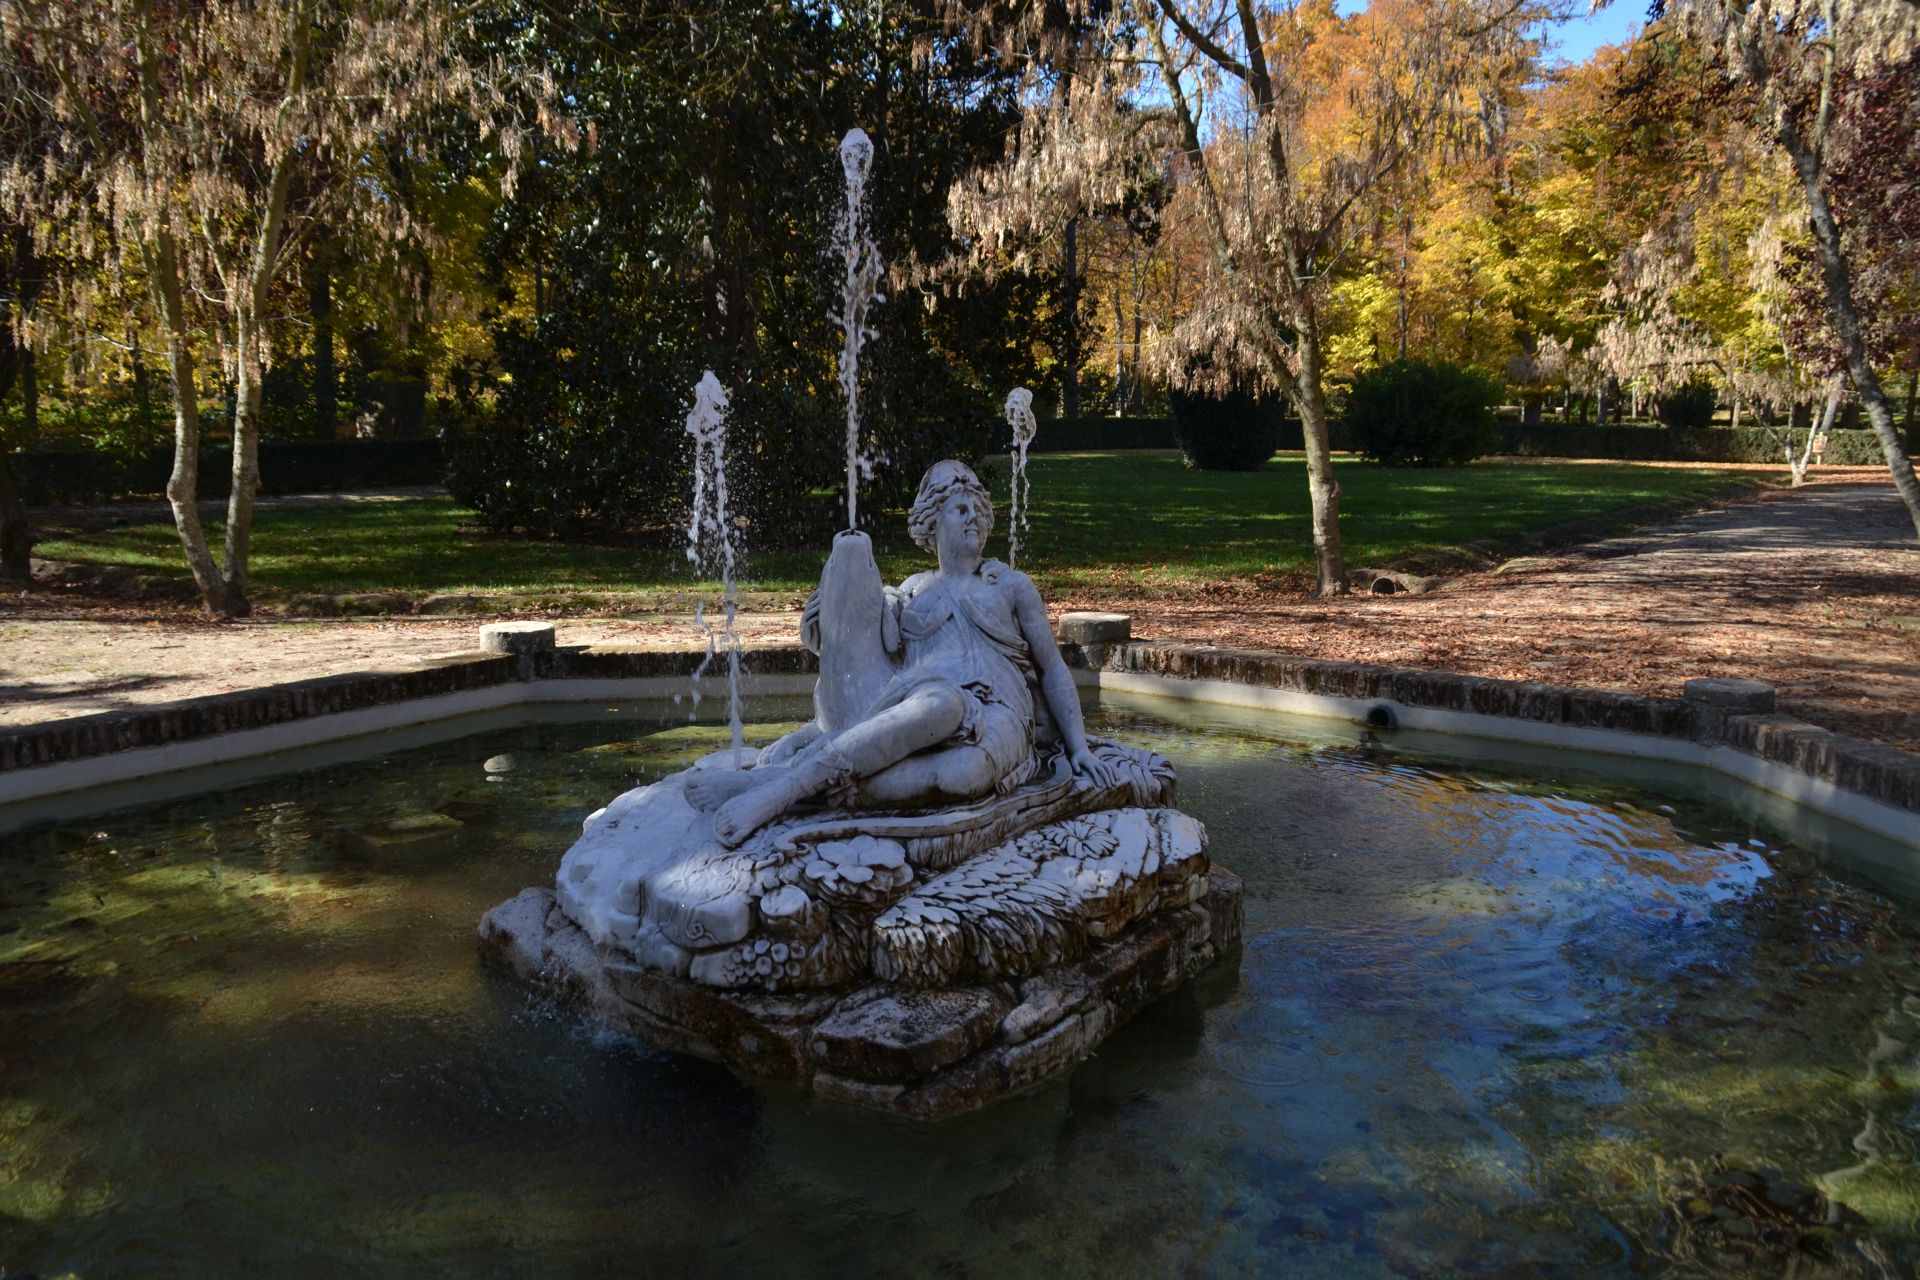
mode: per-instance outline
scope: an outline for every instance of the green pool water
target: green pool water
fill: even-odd
[[[473,929],[484,909],[551,874],[587,812],[721,742],[668,707],[589,722],[521,724],[0,836],[0,1275],[711,1275],[1906,1275],[1920,1265],[1920,969],[1915,901],[1722,806],[1580,778],[1448,765],[1328,729],[1112,705],[1092,712],[1095,731],[1164,752],[1180,766],[1183,806],[1208,824],[1215,859],[1246,878],[1243,953],[1130,1024],[1066,1081],[972,1117],[927,1128],[753,1091],[718,1069],[593,1032],[477,963]]]

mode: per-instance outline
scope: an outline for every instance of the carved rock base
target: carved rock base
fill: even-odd
[[[595,945],[555,904],[553,891],[536,886],[491,910],[480,923],[483,956],[612,1030],[725,1065],[742,1077],[913,1118],[935,1119],[969,1111],[1051,1080],[1090,1055],[1124,1020],[1238,947],[1242,926],[1242,887],[1238,876],[1214,866],[1203,895],[1192,903],[1156,912],[1091,945],[1075,958],[1016,979],[932,989],[869,980],[837,989],[780,993],[720,989],[651,969]]]

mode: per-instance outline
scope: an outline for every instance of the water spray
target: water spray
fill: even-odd
[[[1037,422],[1032,410],[1033,393],[1027,388],[1019,387],[1010,392],[1005,403],[1004,414],[1012,432],[1011,462],[1012,471],[1008,533],[1009,544],[1008,564],[1016,567],[1022,535],[1028,528],[1028,514],[1030,506],[1030,485],[1027,472],[1028,447],[1037,433]]]
[[[846,478],[847,528],[857,528],[857,490],[860,479],[871,477],[873,460],[861,452],[858,389],[859,359],[864,342],[875,336],[867,321],[872,305],[885,300],[879,290],[884,268],[866,221],[866,184],[875,150],[868,135],[856,126],[847,133],[839,146],[844,179],[845,207],[836,226],[833,243],[844,264],[840,310],[831,317],[843,330],[843,348],[839,360],[839,377],[846,403]]]
[[[743,749],[743,725],[740,702],[740,642],[736,630],[735,550],[728,510],[725,459],[725,428],[729,396],[711,369],[698,382],[684,428],[694,439],[693,494],[687,534],[687,556],[692,565],[718,568],[723,586],[723,618],[718,632],[707,616],[704,601],[696,608],[695,621],[706,636],[706,653],[693,675],[693,703],[697,710],[700,701],[699,682],[723,643],[728,653],[728,718],[734,762],[738,763]]]

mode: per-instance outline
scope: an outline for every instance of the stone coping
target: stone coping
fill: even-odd
[[[1185,681],[1216,681],[1346,700],[1379,708],[1391,725],[1396,708],[1473,714],[1572,730],[1602,730],[1725,748],[1791,769],[1845,791],[1903,810],[1920,814],[1920,756],[1773,713],[1737,714],[1714,701],[1672,698],[1364,664],[1335,662],[1282,653],[1167,642],[1133,642],[1124,644],[1080,646],[1067,651],[1068,662],[1098,672],[1140,674]]]
[[[172,745],[233,732],[266,728],[312,718],[529,681],[556,679],[690,679],[705,656],[704,651],[663,650],[617,645],[559,647],[551,654],[532,657],[479,652],[438,659],[408,668],[338,674],[122,711],[111,711],[0,730],[0,772],[91,759],[122,751]],[[818,670],[816,658],[798,645],[747,647],[744,668],[755,674],[808,673]],[[725,671],[717,658],[714,670]]]
[[[1356,717],[1391,726],[1400,710],[1466,713],[1550,728],[1609,731],[1722,749],[1784,767],[1848,793],[1908,812],[1920,813],[1920,757],[1770,712],[1743,714],[1713,702],[1475,677],[1450,673],[1328,661],[1292,654],[1170,642],[1063,645],[1068,663],[1097,680],[1100,673],[1133,674],[1183,681],[1214,681],[1346,701]],[[379,670],[303,680],[156,706],[46,722],[0,731],[0,772],[55,765],[449,694],[551,679],[689,679],[705,655],[699,651],[602,645],[561,647],[549,655],[469,653],[399,670]],[[797,644],[748,647],[744,666],[752,674],[807,674],[818,670],[816,657]]]

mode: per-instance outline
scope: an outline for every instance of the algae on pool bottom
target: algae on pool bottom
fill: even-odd
[[[534,725],[13,835],[0,881],[0,1265],[58,1274],[339,1267],[366,1274],[637,1267],[813,1276],[889,1263],[902,1270],[1371,1275],[1481,1270],[1580,1275],[1602,1268],[1877,1274],[1920,1264],[1920,1179],[1913,1162],[1920,979],[1915,904],[1711,807],[1596,785],[1415,764],[1321,725],[1254,732],[1241,720],[1131,707],[1094,713],[1096,731],[1170,755],[1219,858],[1246,877],[1247,943],[1237,976],[1213,973],[1129,1025],[1065,1083],[949,1125],[909,1127],[746,1089],[716,1069],[582,1031],[477,965],[472,930],[483,909],[550,871],[586,815],[619,791],[724,743],[725,727],[627,723]],[[1831,1225],[1801,1191],[1817,1186],[1845,1205]]]

